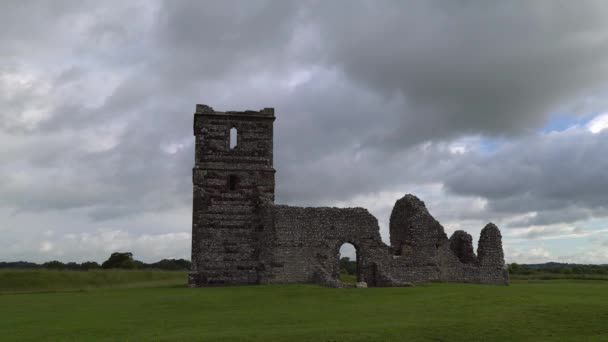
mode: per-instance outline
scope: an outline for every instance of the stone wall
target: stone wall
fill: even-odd
[[[381,240],[377,219],[364,208],[304,208],[284,206],[273,206],[270,212],[270,230],[273,235],[272,241],[271,264],[272,268],[271,275],[267,281],[277,283],[310,283],[322,278],[329,278],[324,280],[338,279],[339,271],[338,263],[340,247],[345,243],[351,243],[357,250],[358,276],[359,280],[375,283],[374,264],[385,264],[390,250]]]
[[[205,105],[197,105],[193,126],[196,142],[193,181],[192,271],[189,276],[191,286],[285,283],[316,283],[336,287],[347,286],[338,280],[339,270],[339,249],[345,242],[354,245],[357,252],[357,278],[369,286],[402,286],[425,281],[445,281],[508,284],[500,232],[495,225],[489,224],[482,230],[476,256],[473,249],[471,236],[463,231],[456,232],[448,239],[441,224],[430,215],[423,202],[413,195],[407,195],[397,201],[390,217],[390,247],[382,242],[376,218],[363,208],[302,208],[274,204],[273,132],[274,110],[269,107],[260,111],[218,112]],[[232,128],[237,128],[237,145],[231,149],[229,135]]]
[[[489,224],[482,230],[478,246],[479,257],[475,255],[472,244],[472,237],[464,231],[457,231],[447,240],[443,226],[433,218],[422,201],[413,195],[406,195],[397,201],[392,211],[390,225],[391,243],[396,251],[388,273],[397,280],[410,282],[441,281],[505,284],[509,282],[508,274],[505,267],[500,232],[495,225]]]
[[[466,264],[477,264],[477,257],[473,248],[472,236],[464,231],[458,230],[450,237],[449,241],[451,250],[461,263]]]
[[[390,232],[390,240],[396,255],[400,255],[404,261],[411,265],[422,266],[426,266],[435,264],[437,251],[438,247],[446,243],[448,239],[441,224],[432,217],[428,212],[423,202],[413,195],[407,195],[396,202],[391,213],[389,226]]]

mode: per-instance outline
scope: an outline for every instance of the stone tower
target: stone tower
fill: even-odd
[[[209,106],[198,104],[194,116],[195,154],[195,165],[193,171],[192,271],[189,276],[190,286],[205,286],[235,284],[256,284],[263,281],[267,268],[263,260],[265,247],[264,226],[262,220],[262,207],[274,203],[275,173],[273,166],[273,123],[275,119],[273,108],[266,108],[260,111],[226,112],[218,112]],[[236,137],[236,146],[231,147],[231,134],[233,144]]]

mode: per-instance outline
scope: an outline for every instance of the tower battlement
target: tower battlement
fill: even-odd
[[[270,116],[274,116],[274,108],[264,108],[258,111],[251,110],[239,111],[232,111],[222,112],[216,111],[211,107],[207,105],[203,104],[196,104],[196,110],[195,114],[204,114],[227,115],[249,115]]]

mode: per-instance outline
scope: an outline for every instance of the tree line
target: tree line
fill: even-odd
[[[575,274],[598,275],[608,275],[608,265],[573,264],[549,262],[550,263],[538,264],[522,264],[512,263],[508,265],[509,274],[530,275],[543,273],[564,274]]]
[[[99,269],[129,269],[133,270],[137,269],[146,270],[156,269],[161,270],[191,270],[191,261],[183,259],[163,259],[157,262],[151,263],[147,263],[134,259],[132,253],[128,252],[117,252],[111,254],[109,258],[100,264],[94,261],[88,261],[80,263],[72,262],[64,263],[58,260],[54,260],[40,264],[22,261],[14,262],[0,262],[0,269],[43,269],[83,271]]]
[[[549,262],[548,263],[538,264],[520,264],[514,263],[508,264],[508,270],[510,274],[517,275],[530,275],[548,273],[554,274],[591,275],[608,275],[608,265],[576,264]],[[343,273],[351,275],[355,275],[357,270],[357,262],[349,259],[349,257],[342,257],[339,262],[340,270]]]

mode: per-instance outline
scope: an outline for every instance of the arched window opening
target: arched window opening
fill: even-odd
[[[236,128],[234,127],[233,126],[230,130],[230,139],[229,146],[231,150],[235,148],[237,146],[238,138],[238,132]]]
[[[229,190],[233,191],[237,189],[237,186],[239,182],[239,180],[238,176],[234,175],[230,175],[228,181],[228,186]]]
[[[358,281],[358,275],[359,275],[357,262],[358,260],[357,250],[356,250],[355,246],[349,243],[345,243],[340,246],[339,255],[339,280],[343,282],[350,283],[354,283]]]

